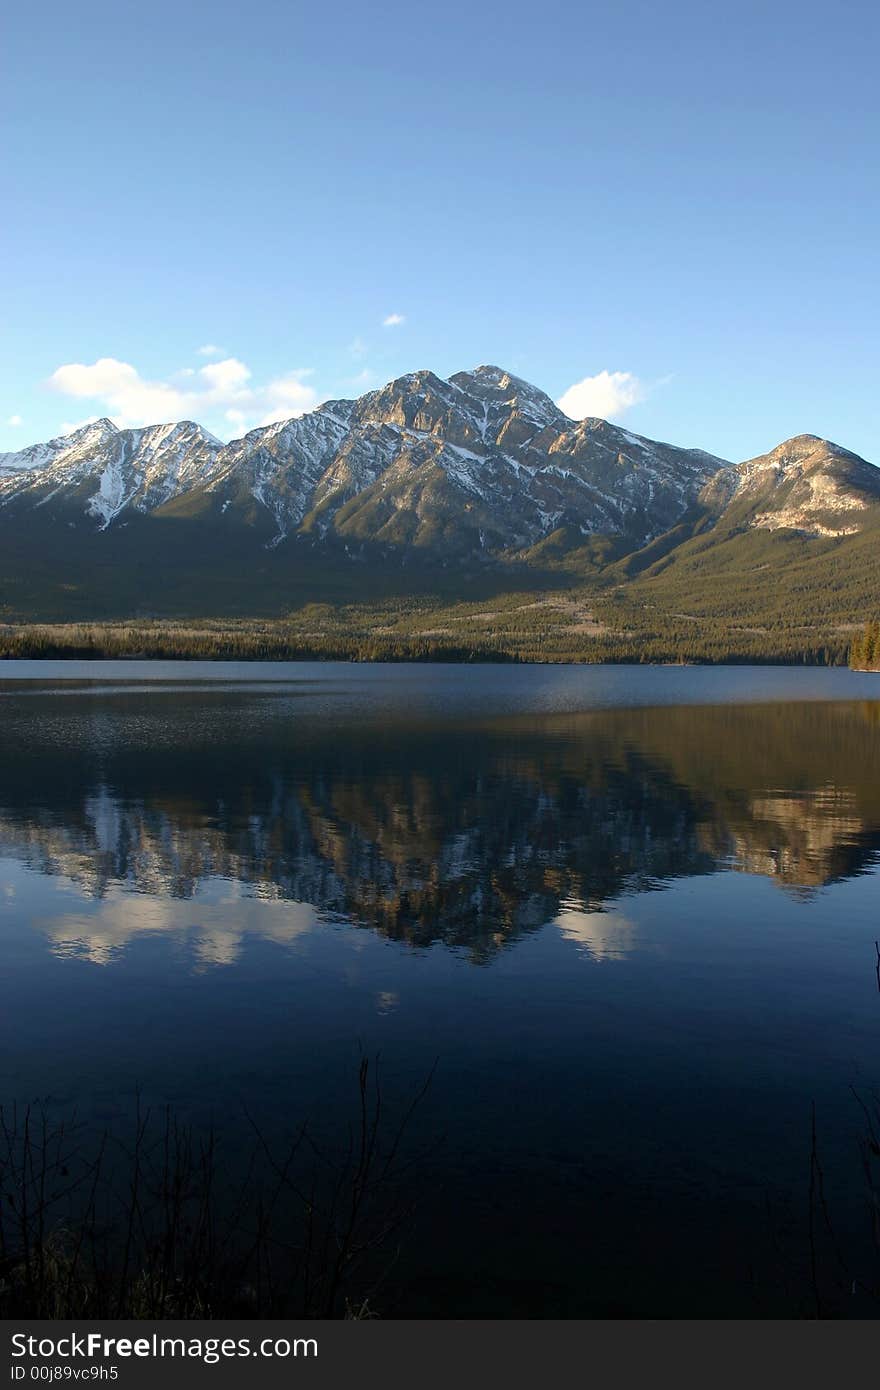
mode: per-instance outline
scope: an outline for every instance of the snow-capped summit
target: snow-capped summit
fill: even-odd
[[[0,456],[7,466],[7,477],[0,479],[0,504],[49,503],[53,498],[82,499],[84,512],[104,528],[128,506],[149,512],[181,492],[205,480],[222,443],[196,423],[188,421],[133,429],[120,429],[107,418],[85,424],[70,435],[39,444],[14,455]]]
[[[544,392],[497,365],[485,364],[444,379],[429,370],[410,372],[354,400],[331,400],[305,415],[265,426],[225,445],[193,421],[120,430],[108,419],[88,423],[70,435],[0,458],[0,519],[41,507],[41,517],[105,531],[139,515],[224,518],[224,527],[246,524],[263,545],[277,546],[292,535],[339,539],[350,552],[369,544],[399,555],[418,548],[449,557],[511,558],[527,556],[546,541],[569,551],[594,535],[619,536],[631,547],[641,546],[678,524],[698,500],[710,513],[738,507],[750,526],[795,526],[822,534],[857,529],[859,510],[875,499],[880,474],[865,462],[813,436],[799,436],[767,455],[732,468],[705,451],[659,443],[600,419],[570,420]]]
[[[0,453],[0,471],[10,474],[47,468],[56,465],[61,466],[88,458],[106,446],[119,432],[116,426],[107,418],[87,422],[68,434],[57,437],[42,443],[35,444],[16,452]]]
[[[454,374],[449,380],[462,391],[485,404],[489,409],[499,412],[506,410],[540,427],[562,428],[568,419],[555,403],[543,391],[502,368],[492,365],[482,365],[474,369]]]
[[[7,477],[0,476],[0,508],[33,505],[75,514],[104,530],[131,513],[161,513],[169,505],[190,515],[222,513],[230,523],[236,516],[265,521],[271,545],[298,531],[399,548],[425,547],[451,554],[510,555],[529,549],[561,528],[570,540],[596,533],[627,534],[640,543],[674,523],[722,462],[699,452],[654,443],[600,420],[572,422],[543,391],[497,365],[482,365],[444,380],[428,369],[409,373],[355,400],[328,401],[309,414],[256,429],[225,446],[192,421],[122,431],[108,420],[92,422],[73,434],[6,459]]]

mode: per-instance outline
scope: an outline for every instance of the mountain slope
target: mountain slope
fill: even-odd
[[[150,512],[177,494],[197,485],[203,485],[223,447],[219,440],[191,421],[121,431],[106,418],[80,428],[71,435],[37,445],[17,455],[0,455],[6,477],[0,477],[0,506],[13,507],[17,513],[52,502],[60,512],[70,508],[93,520],[96,528],[105,529],[128,508]]]
[[[839,644],[844,626],[879,608],[877,549],[880,538],[880,471],[847,450],[812,435],[797,436],[758,458],[731,466],[705,452],[652,441],[597,418],[573,422],[539,389],[494,365],[441,378],[429,371],[411,373],[357,399],[329,401],[307,415],[259,428],[225,445],[192,422],[123,431],[106,419],[15,455],[0,455],[0,613],[13,619],[86,620],[132,616],[281,616],[315,603],[374,605],[397,602],[447,606],[455,601],[578,589],[581,603],[600,611],[605,629],[645,635],[646,651],[689,649],[678,634],[682,624],[719,620],[755,634],[783,625],[789,634],[779,650],[792,651],[799,625],[820,622]],[[546,609],[536,604],[520,629],[546,621]]]
[[[174,510],[192,515],[226,507],[249,510],[253,499],[273,518],[275,545],[296,531],[316,537],[338,536],[351,550],[367,544],[398,551],[429,550],[447,560],[464,556],[509,557],[527,550],[562,526],[578,535],[625,534],[637,542],[667,527],[694,498],[722,461],[708,455],[646,440],[598,420],[572,423],[543,392],[494,366],[457,374],[445,382],[427,370],[407,375],[353,402],[334,401],[284,426],[255,431],[221,451],[213,476],[174,503]]]
[[[863,528],[866,511],[880,501],[880,470],[854,454],[830,442],[808,434],[785,441],[769,453],[724,470],[707,485],[698,501],[718,517],[718,523],[729,528],[744,525],[773,530],[787,528],[811,536],[839,536],[855,534]]]
[[[604,576],[605,584],[615,584],[615,602],[622,621],[639,623],[639,615],[651,614],[651,621],[713,621],[791,630],[810,627],[838,633],[880,607],[880,470],[854,454],[814,435],[803,435],[784,442],[769,453],[720,471],[701,492],[697,502],[675,528],[617,562]]]
[[[580,535],[621,534],[638,543],[668,527],[692,501],[722,461],[701,452],[655,443],[597,419],[572,423],[544,393],[499,368],[487,366],[443,380],[427,371],[409,374],[354,401],[330,401],[303,417],[256,430],[224,447],[193,423],[119,431],[107,420],[5,460],[7,477],[0,479],[0,508],[52,504],[52,511],[70,522],[72,508],[106,528],[136,511],[206,518],[232,509],[277,545],[295,531],[321,536],[332,533],[357,546],[367,542],[385,547],[442,550],[448,558],[465,554],[510,555],[532,547],[562,525]]]

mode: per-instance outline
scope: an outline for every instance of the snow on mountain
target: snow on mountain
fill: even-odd
[[[56,467],[60,470],[92,457],[108,444],[119,432],[109,419],[102,419],[85,424],[68,435],[57,437],[47,442],[35,444],[18,452],[0,453],[0,471],[12,475],[21,474]]]
[[[205,482],[206,491],[217,493],[244,486],[253,498],[270,512],[277,528],[276,543],[301,522],[311,504],[315,489],[325,471],[329,468],[349,430],[353,401],[330,401],[309,414],[254,430],[223,447],[217,456],[213,470]]]
[[[223,444],[200,426],[189,421],[122,431],[106,418],[84,426],[71,434],[2,458],[7,466],[7,476],[0,479],[0,504],[32,500],[35,505],[44,505],[61,494],[75,494],[85,499],[84,512],[105,529],[128,505],[149,512],[179,493],[202,484]]]
[[[867,461],[827,440],[808,434],[788,439],[768,453],[731,467],[711,480],[700,499],[713,511],[754,528],[774,530],[785,528],[816,536],[852,535],[861,529],[862,513],[880,500],[880,471]]]
[[[354,401],[329,401],[308,415],[255,430],[225,446],[191,422],[122,431],[101,420],[69,436],[4,459],[7,476],[0,476],[0,504],[73,500],[103,530],[130,509],[150,513],[181,497],[218,499],[223,509],[249,498],[272,519],[274,544],[298,529],[396,545],[425,545],[508,553],[530,547],[561,526],[579,535],[631,531],[635,539],[647,539],[674,522],[722,462],[702,453],[654,443],[600,420],[573,422],[539,389],[496,366],[485,365],[444,380],[429,371],[412,372]]]
[[[620,534],[641,545],[677,524],[699,497],[710,510],[739,509],[753,526],[794,526],[819,534],[840,534],[858,528],[858,513],[877,499],[880,473],[854,455],[810,435],[791,440],[769,454],[733,467],[703,451],[656,442],[600,419],[571,420],[540,389],[492,364],[443,379],[428,371],[411,372],[355,400],[330,400],[308,414],[257,429],[225,445],[192,421],[122,431],[106,419],[15,454],[0,455],[0,508],[58,507],[103,531],[132,512],[157,513],[170,504],[191,511],[220,511],[232,522],[243,507],[267,518],[271,545],[298,531],[396,547],[427,546],[453,553],[518,554],[557,533],[568,546],[594,534]]]
[[[522,437],[534,438],[535,434],[546,428],[563,429],[568,422],[568,418],[545,393],[527,382],[494,365],[484,365],[472,370],[454,374],[449,381],[469,400],[477,400],[482,406],[482,437],[485,443],[490,439],[500,446],[503,442],[512,417],[523,424]],[[507,444],[513,442],[508,435]]]

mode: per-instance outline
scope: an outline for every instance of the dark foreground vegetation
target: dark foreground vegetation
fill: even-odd
[[[84,1318],[187,1319],[308,1317],[359,1319],[398,1314],[395,1266],[413,1236],[417,1186],[425,1183],[427,1151],[413,1151],[406,1132],[431,1078],[392,1119],[385,1106],[376,1067],[362,1061],[347,1142],[329,1150],[303,1125],[279,1143],[270,1142],[248,1114],[251,1147],[229,1168],[217,1135],[182,1124],[170,1108],[155,1115],[138,1107],[127,1139],[51,1119],[44,1109],[0,1110],[0,1318],[80,1319]],[[774,1249],[775,1280],[794,1318],[880,1317],[880,1096],[853,1094],[863,1117],[861,1156],[871,1257],[856,1270],[838,1237],[827,1194],[814,1106],[812,1118],[807,1208],[797,1240]],[[729,1271],[747,1287],[759,1270]],[[429,1315],[442,1319],[450,1314],[438,1304]],[[663,1254],[652,1250],[651,1258],[660,1269]],[[880,950],[877,946],[877,982],[880,990]]]
[[[128,1136],[96,1135],[84,1126],[51,1119],[44,1109],[0,1111],[0,1317],[65,1318],[372,1317],[415,1209],[407,1178],[420,1159],[407,1142],[407,1127],[431,1080],[395,1114],[384,1101],[376,1064],[362,1061],[347,1140],[326,1149],[305,1123],[280,1141],[271,1141],[249,1116],[250,1148],[230,1165],[214,1132],[198,1133],[167,1109],[157,1116],[138,1107]]]

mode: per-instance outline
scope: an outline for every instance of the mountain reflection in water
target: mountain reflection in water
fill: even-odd
[[[100,698],[68,695],[59,709],[49,694],[6,699],[0,742],[0,855],[75,886],[90,906],[38,922],[55,951],[108,964],[140,933],[184,932],[194,939],[197,965],[231,965],[250,933],[288,945],[326,919],[342,919],[416,947],[441,942],[485,963],[509,943],[550,923],[598,960],[638,949],[634,928],[612,906],[621,895],[657,890],[676,879],[733,870],[766,876],[799,895],[866,871],[880,852],[880,729],[877,704],[844,702],[621,709],[569,714],[446,719],[421,716],[336,720],[310,718],[308,707],[279,693],[133,690]]]
[[[253,1118],[279,1142],[306,1121],[328,1150],[345,1144],[360,1059],[381,1055],[390,1114],[433,1079],[409,1140],[425,1161],[413,1173],[419,1210],[379,1309],[383,1316],[813,1316],[809,1206],[813,1120],[832,1230],[817,1257],[828,1306],[849,1317],[868,1314],[850,1288],[877,1278],[863,1167],[865,1117],[857,1099],[876,1092],[880,1012],[875,973],[880,810],[880,679],[841,671],[581,668],[300,668],[228,675],[158,666],[140,675],[93,667],[54,685],[42,669],[0,685],[0,1105],[49,1103],[52,1115],[124,1137],[140,1105],[216,1131],[232,1166],[247,1153]]]

